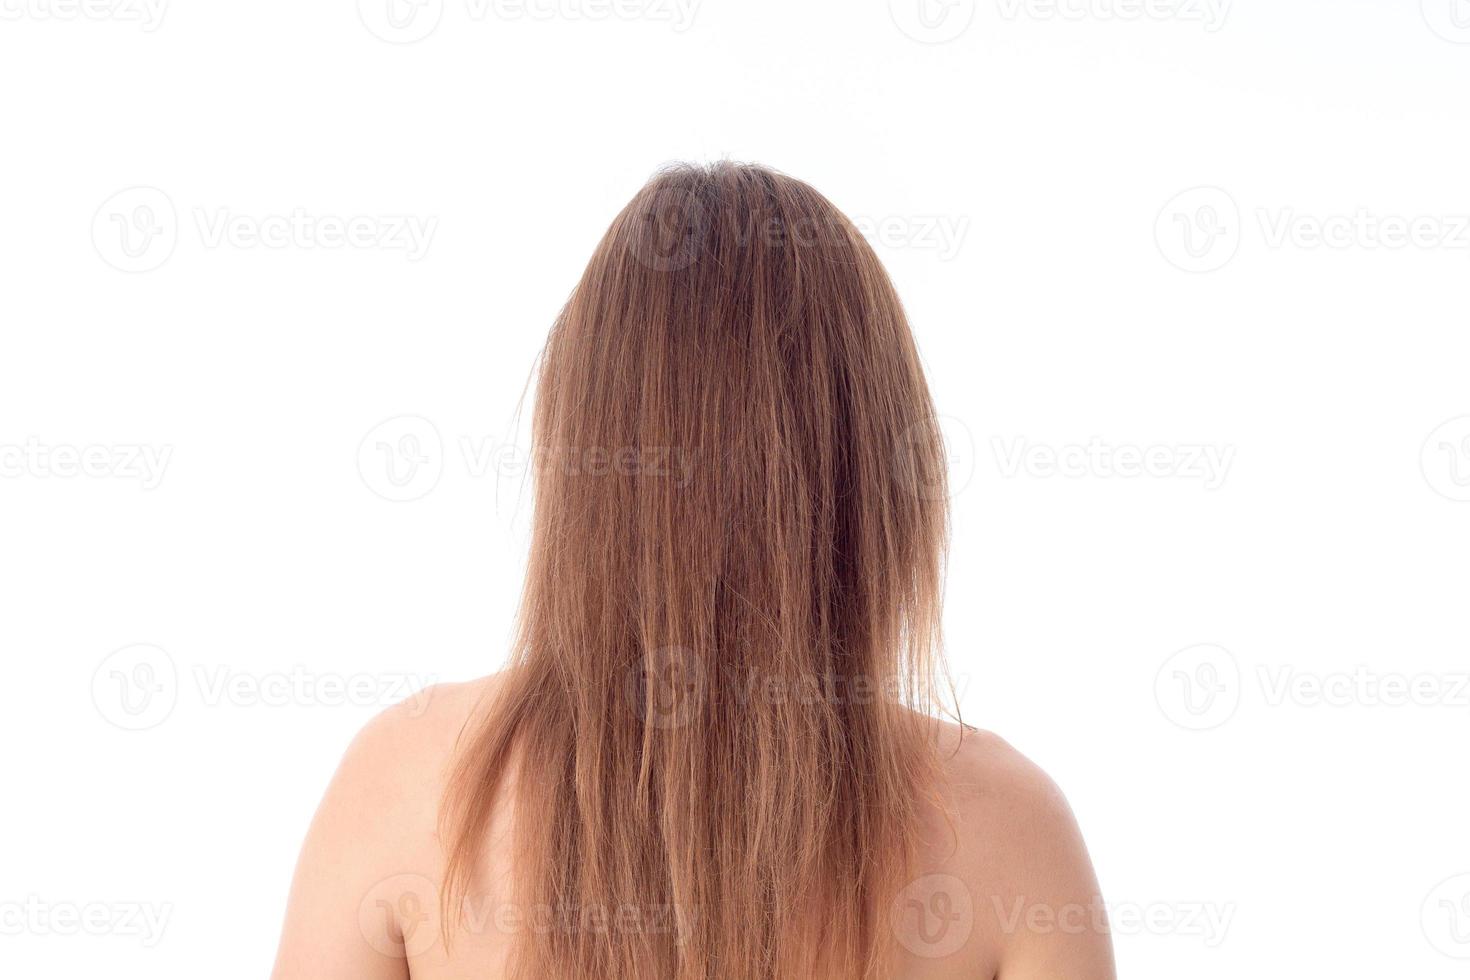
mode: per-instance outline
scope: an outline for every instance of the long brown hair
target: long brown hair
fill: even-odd
[[[761,167],[726,163],[661,170],[614,221],[550,333],[540,368],[533,423],[537,470],[531,551],[515,657],[487,714],[466,734],[443,806],[446,914],[472,890],[491,811],[501,791],[514,799],[513,881],[518,903],[553,912],[547,927],[524,931],[513,950],[516,977],[567,980],[826,978],[885,977],[893,961],[888,906],[911,872],[921,812],[936,775],[932,721],[946,524],[945,461],[917,351],[897,297],[878,259],[851,222],[807,184]]]

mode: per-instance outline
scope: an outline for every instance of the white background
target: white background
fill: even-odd
[[[956,487],[947,633],[967,721],[999,732],[1051,772],[1075,804],[1114,915],[1124,977],[1463,977],[1470,946],[1467,738],[1470,625],[1470,335],[1467,324],[1470,7],[1461,0],[1238,2],[1199,0],[893,0],[620,0],[619,7],[434,0],[394,28],[384,0],[250,3],[0,0],[0,331],[0,590],[5,791],[0,813],[0,973],[22,978],[260,976],[269,968],[297,844],[339,754],[367,717],[428,681],[478,677],[502,664],[520,581],[526,510],[515,415],[545,331],[607,223],[653,169],[674,158],[759,160],[809,181],[869,228],[906,301],[951,445]],[[94,936],[65,925],[69,909],[98,917]],[[131,920],[140,907],[167,918],[161,934]],[[1148,473],[1119,473],[1153,446]]]

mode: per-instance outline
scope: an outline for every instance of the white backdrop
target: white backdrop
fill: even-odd
[[[481,676],[502,663],[520,581],[526,510],[516,411],[546,329],[608,221],[655,167],[674,158],[759,160],[810,181],[868,228],[908,305],[949,439],[957,493],[947,628],[967,721],[999,732],[1051,772],[1074,802],[1114,915],[1121,976],[1462,977],[1470,954],[1467,566],[1470,543],[1470,196],[1466,192],[1470,11],[1463,0],[861,0],[461,0],[211,3],[200,0],[0,0],[0,276],[0,592],[6,792],[0,811],[0,973],[22,978],[260,976],[269,968],[297,844],[342,749],[368,716],[428,682]]]

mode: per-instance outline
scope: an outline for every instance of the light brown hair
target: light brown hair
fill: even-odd
[[[723,163],[661,170],[614,221],[550,333],[540,368],[532,429],[538,457],[531,551],[515,656],[489,712],[466,733],[443,807],[447,914],[472,890],[489,815],[500,792],[514,797],[513,880],[519,903],[557,911],[559,927],[530,930],[516,939],[515,976],[572,980],[830,978],[885,977],[892,965],[889,905],[911,872],[922,807],[936,782],[932,713],[947,514],[944,454],[915,344],[889,277],[853,224],[809,185],[762,167]]]

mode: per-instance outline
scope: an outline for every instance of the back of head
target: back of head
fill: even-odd
[[[928,723],[946,521],[943,453],[913,340],[890,281],[867,243],[833,205],[804,183],[760,167],[724,163],[660,171],[613,223],[552,330],[542,360],[533,422],[537,465],[533,538],[516,657],[489,713],[462,750],[444,807],[451,906],[475,886],[473,869],[496,793],[514,794],[517,902],[554,911],[549,927],[526,932],[515,949],[516,975],[532,979],[883,977],[890,966],[888,904],[909,873],[921,800],[934,771]]]

